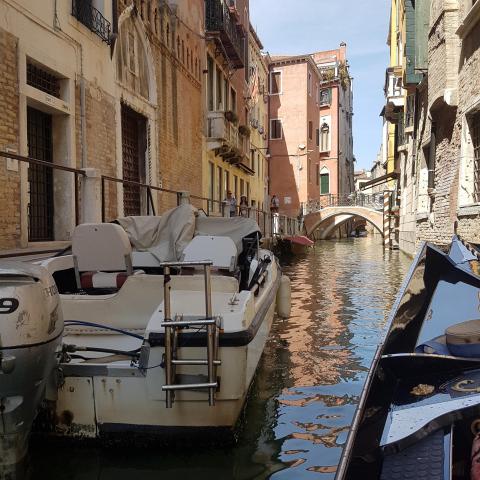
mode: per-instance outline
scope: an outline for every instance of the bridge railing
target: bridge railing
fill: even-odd
[[[349,206],[370,208],[376,210],[383,210],[383,193],[373,194],[364,194],[356,192],[353,192],[349,194],[333,195],[334,194],[320,195],[319,199],[309,201],[304,207],[305,214],[315,212],[328,207],[345,207]]]

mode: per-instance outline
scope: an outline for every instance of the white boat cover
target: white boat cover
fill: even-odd
[[[229,218],[219,217],[197,217],[195,231],[195,235],[218,236],[223,236],[231,238],[237,248],[239,254],[243,251],[242,239],[250,235],[260,231],[259,227],[255,220],[242,217],[233,217]]]
[[[199,216],[197,211],[192,205],[183,205],[167,211],[161,216],[132,216],[117,219],[118,223],[125,229],[133,246],[136,251],[148,251],[160,261],[181,261],[183,251],[195,235],[218,236],[230,237],[236,245],[238,253],[243,252],[242,239],[247,236],[260,231],[256,222],[252,219],[240,217],[225,218],[221,217],[207,217]]]
[[[195,223],[196,209],[190,205],[183,205],[167,211],[161,216],[132,216],[117,219],[118,223],[125,229],[135,250],[140,251],[148,251],[160,261],[179,261],[185,248],[193,238],[195,230]]]

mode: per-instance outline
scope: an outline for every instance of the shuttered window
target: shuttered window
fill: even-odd
[[[320,193],[322,194],[326,194],[330,193],[329,190],[329,173],[322,173],[320,176]]]

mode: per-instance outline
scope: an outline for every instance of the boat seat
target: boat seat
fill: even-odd
[[[76,227],[72,237],[72,250],[77,288],[82,289],[109,289],[116,290],[120,288],[128,277],[133,274],[132,259],[132,248],[126,232],[118,225],[112,223],[90,224],[86,223]],[[144,273],[139,270],[136,274]]]
[[[83,272],[80,276],[81,287],[83,290],[94,289],[120,289],[127,279],[129,275],[125,272]],[[144,274],[143,270],[134,271],[133,275]]]
[[[461,357],[480,357],[480,320],[477,319],[464,322],[453,325],[447,328],[445,332],[446,342],[448,349],[453,355]]]
[[[208,260],[212,261],[212,269],[221,272],[234,272],[236,267],[238,253],[236,245],[230,237],[220,236],[210,236],[198,235],[191,240],[184,250],[182,260],[185,262],[195,262]]]

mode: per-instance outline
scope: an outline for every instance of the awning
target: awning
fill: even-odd
[[[385,175],[378,177],[363,184],[360,188],[360,190],[363,190],[367,188],[380,185],[392,180],[398,179],[399,175],[398,172],[392,172]]]

